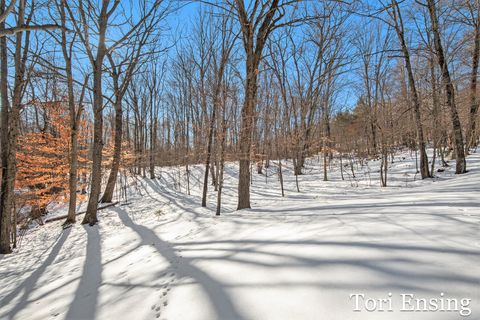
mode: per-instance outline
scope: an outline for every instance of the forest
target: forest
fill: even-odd
[[[477,152],[480,134],[479,114],[480,0],[134,0],[0,0],[0,156],[2,165],[0,192],[0,255],[0,265],[7,267],[6,277],[14,275],[6,263],[47,246],[35,233],[77,237],[76,251],[85,250],[88,259],[92,239],[110,241],[118,224],[127,226],[149,242],[169,261],[176,259],[175,226],[210,233],[211,244],[225,236],[215,224],[233,224],[243,231],[247,224],[270,219],[273,225],[287,223],[291,213],[305,205],[313,219],[324,219],[335,210],[364,211],[363,201],[369,201],[369,211],[347,222],[352,228],[371,229],[364,217],[379,212],[386,234],[395,221],[415,223],[403,214],[410,210],[429,219],[450,214],[450,205],[469,215],[431,223],[429,230],[416,231],[426,220],[404,227],[404,239],[420,234],[437,239],[451,238],[451,245],[471,243],[473,247],[463,248],[467,265],[479,264],[479,159]],[[246,316],[225,296],[224,287],[217,282],[207,283],[207,273],[193,257],[183,264],[183,278],[197,274],[215,313],[195,317],[169,310],[169,319],[284,319],[270,309]],[[0,317],[14,318],[29,305],[28,286],[22,289],[12,280],[7,282],[13,291],[0,292]],[[64,318],[69,319],[113,318],[113,314],[84,314],[74,302],[80,297],[76,294]],[[457,243],[442,224],[459,223],[465,237]],[[259,238],[252,240],[247,232],[234,246],[260,245],[262,231],[253,227]],[[292,227],[309,239],[320,240],[324,237],[303,232],[309,223],[294,219]],[[26,300],[2,314],[2,307],[12,303],[18,289],[25,290]],[[469,285],[479,281],[478,274],[469,279],[453,276],[474,296]],[[388,206],[394,211],[408,197],[398,218],[390,215]],[[148,229],[153,224],[168,218],[173,225]],[[146,224],[137,223],[131,212],[141,212]],[[312,314],[292,315],[285,319],[313,319]],[[442,256],[445,273],[456,269]],[[188,233],[184,234],[195,245],[201,240]],[[321,229],[325,220],[313,220],[312,224]],[[25,314],[24,319],[54,316]],[[284,228],[278,238],[272,230],[270,242],[282,238]],[[103,241],[96,259],[103,258]],[[176,218],[193,214],[180,224]],[[225,229],[235,233],[236,227],[228,225]],[[231,269],[232,274],[248,269]],[[159,234],[169,232],[166,240]],[[375,199],[382,199],[376,209]]]

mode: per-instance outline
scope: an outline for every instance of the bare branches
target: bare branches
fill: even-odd
[[[39,30],[44,31],[48,30],[61,29],[62,27],[58,25],[54,24],[48,24],[44,25],[28,25],[9,28],[7,28],[0,30],[0,37],[4,37],[9,35],[13,35],[17,33],[20,33],[28,31],[35,31]]]
[[[9,4],[2,13],[1,15],[0,13],[0,22],[4,22],[7,18],[10,13],[12,13],[15,7],[17,0],[10,0],[10,2]]]

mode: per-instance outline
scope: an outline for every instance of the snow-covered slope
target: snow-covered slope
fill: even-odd
[[[450,167],[435,180],[418,181],[410,154],[404,153],[397,158],[391,169],[389,187],[379,188],[378,162],[370,162],[368,167],[358,168],[355,179],[346,173],[342,181],[338,167],[334,167],[329,182],[322,181],[321,168],[313,158],[308,164],[305,175],[299,177],[300,193],[296,192],[295,179],[286,163],[285,181],[286,197],[281,197],[278,178],[271,166],[268,176],[253,174],[252,210],[235,211],[237,166],[229,164],[226,171],[225,207],[220,217],[214,217],[215,191],[209,192],[209,208],[200,208],[202,166],[192,167],[191,196],[186,195],[183,168],[158,169],[158,180],[138,179],[132,187],[128,204],[100,211],[100,223],[94,227],[78,225],[62,231],[61,222],[54,222],[28,231],[21,239],[20,247],[14,255],[0,256],[0,319],[7,319],[233,319],[340,319],[462,319],[460,304],[453,312],[401,312],[401,294],[413,294],[414,298],[439,299],[471,299],[463,312],[471,311],[469,319],[480,319],[480,154],[472,154],[468,160],[469,173],[456,177]],[[392,310],[366,312],[361,303],[362,310],[355,312],[355,299],[351,294],[364,294],[366,298],[387,299],[383,308]],[[180,187],[172,187],[181,179]]]

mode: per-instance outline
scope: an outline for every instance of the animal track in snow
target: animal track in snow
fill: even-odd
[[[158,297],[159,301],[150,308],[154,312],[155,318],[159,319],[162,313],[162,309],[168,305],[168,293],[169,293],[171,289],[170,285],[174,282],[176,274],[175,272],[165,272],[161,274],[161,277],[167,277],[166,281],[168,282],[164,283],[161,283],[161,289],[160,287],[155,290],[157,291],[161,290]]]

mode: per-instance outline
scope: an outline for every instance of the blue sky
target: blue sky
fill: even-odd
[[[179,33],[182,33],[183,35],[188,34],[188,30],[192,27],[192,23],[197,17],[198,12],[201,6],[208,6],[208,5],[195,1],[185,2],[185,3],[182,7],[168,18],[168,23],[171,28],[171,30],[175,35],[178,40]],[[342,91],[337,100],[338,107],[343,109],[345,108],[350,109],[357,101],[357,97],[351,84],[342,88]],[[348,78],[353,79],[355,75],[354,76],[353,71]]]

